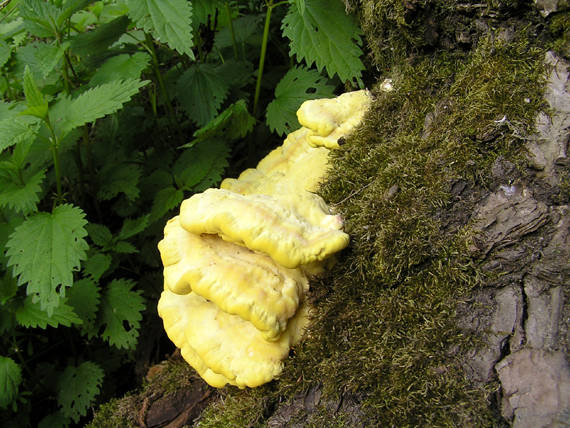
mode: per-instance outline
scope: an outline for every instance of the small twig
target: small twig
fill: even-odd
[[[357,190],[348,195],[347,197],[340,201],[330,205],[337,206],[343,203],[354,196],[360,193],[370,186],[373,182],[372,180],[370,183],[369,183]]]

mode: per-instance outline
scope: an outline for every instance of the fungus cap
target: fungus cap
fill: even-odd
[[[239,244],[268,255],[278,263],[287,268],[295,268],[301,265],[321,260],[347,246],[349,241],[348,235],[341,231],[342,223],[340,216],[328,213],[325,204],[320,197],[308,193],[299,195],[242,195],[222,189],[209,189],[202,193],[194,195],[182,203],[180,213],[180,222],[183,228],[194,233],[217,234],[225,240]]]
[[[223,240],[216,235],[199,235],[189,232],[182,227],[178,215],[168,222],[164,231],[164,239],[158,244],[164,266],[164,284],[166,289],[176,294],[187,294],[192,291],[215,304],[225,312],[237,315],[253,324],[269,340],[276,340],[286,328],[287,322],[295,313],[299,304],[309,287],[307,278],[301,269],[288,269],[278,264],[265,254],[256,253],[244,247]]]
[[[308,307],[302,304],[295,315],[289,322],[287,328],[277,341],[269,341],[249,322],[236,315],[228,314],[212,303],[193,292],[183,295],[177,295],[168,290],[164,290],[159,301],[158,308],[159,314],[164,321],[165,328],[169,337],[177,347],[181,348],[183,356],[211,386],[220,387],[228,383],[241,387],[255,387],[267,382],[279,375],[283,367],[282,361],[287,355],[291,346],[298,342],[308,322]]]

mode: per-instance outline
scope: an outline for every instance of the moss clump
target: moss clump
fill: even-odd
[[[552,44],[552,49],[567,59],[570,58],[570,10],[565,12],[557,13],[552,16],[549,23],[549,28],[552,34],[553,39]]]
[[[530,2],[523,0],[492,0],[485,2],[466,2],[462,0],[361,0],[361,22],[375,63],[381,71],[389,70],[393,65],[412,55],[428,53],[437,49],[469,49],[477,43],[479,39],[494,29],[498,23],[531,13],[539,18],[537,11]]]
[[[131,393],[120,399],[114,399],[102,405],[96,412],[93,420],[88,424],[86,428],[112,428],[121,427],[128,428],[140,426],[140,417],[144,417],[144,406],[149,400],[168,395],[184,388],[188,388],[195,382],[202,382],[190,366],[180,358],[176,358],[153,367],[147,376],[147,381],[140,391]],[[140,416],[142,410],[143,416]]]

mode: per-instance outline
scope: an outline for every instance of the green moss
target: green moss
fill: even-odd
[[[96,412],[93,420],[87,426],[87,428],[112,428],[121,427],[128,428],[140,426],[136,418],[145,400],[150,395],[155,396],[163,396],[189,386],[199,378],[191,367],[181,359],[164,362],[159,366],[155,366],[155,371],[156,375],[150,380],[146,382],[139,392],[133,392],[120,399],[114,399],[102,405]]]
[[[423,54],[440,48],[449,49],[470,49],[480,38],[494,29],[496,24],[511,18],[530,13],[539,18],[536,10],[530,2],[523,0],[493,0],[485,2],[466,2],[462,0],[362,0],[360,9],[362,26],[375,63],[381,71],[387,71],[395,64],[410,56]]]
[[[202,413],[196,426],[203,428],[252,427],[261,425],[263,421],[268,414],[268,410],[273,407],[274,401],[276,394],[271,385],[267,385],[253,389],[238,390],[236,387],[227,387],[222,390],[219,399],[215,401]]]
[[[452,183],[464,183],[467,189],[483,189],[494,185],[490,177],[490,168],[499,156],[522,165],[525,134],[531,131],[537,111],[542,107],[544,51],[533,46],[527,29],[519,28],[515,38],[506,43],[493,35],[481,40],[473,53],[437,53],[399,62],[392,70],[395,90],[389,93],[375,92],[376,98],[362,125],[335,156],[329,178],[321,193],[343,216],[352,241],[328,275],[312,283],[311,299],[316,312],[305,341],[293,350],[280,380],[255,390],[225,389],[223,401],[215,402],[202,416],[201,426],[261,426],[277,404],[291,400],[319,384],[322,394],[320,407],[304,417],[306,426],[354,426],[354,414],[325,404],[356,396],[352,405],[362,414],[358,417],[366,426],[490,426],[502,424],[489,400],[497,385],[473,385],[463,375],[461,356],[474,342],[457,325],[455,314],[457,304],[482,282],[476,259],[472,254],[468,220],[473,201],[452,196]]]
[[[558,13],[553,15],[549,23],[549,28],[552,34],[553,40],[551,48],[560,55],[566,58],[570,58],[570,11]]]
[[[102,405],[96,413],[94,419],[85,427],[90,428],[113,428],[117,427],[134,428],[138,426],[133,417],[134,400],[134,396],[129,396],[119,399],[114,399]]]

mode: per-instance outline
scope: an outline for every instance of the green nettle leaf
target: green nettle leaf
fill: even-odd
[[[181,146],[180,148],[191,147],[200,142],[217,137],[222,137],[227,141],[244,137],[248,133],[252,130],[256,120],[248,112],[246,104],[244,100],[240,100],[230,106],[204,126],[196,131],[194,134],[195,139],[186,145]]]
[[[205,63],[207,64],[192,64],[182,75],[177,83],[176,96],[190,117],[198,126],[202,126],[214,118],[217,113],[229,90],[229,84],[219,72],[219,67],[214,64]]]
[[[11,146],[35,139],[40,125],[40,119],[30,116],[18,116],[11,111],[10,114],[4,115],[0,121],[0,152]]]
[[[1,277],[0,278],[0,305],[3,305],[13,297],[16,295],[18,288],[17,281],[8,273]]]
[[[45,170],[41,170],[32,175],[26,170],[21,177],[22,182],[16,182],[2,177],[2,173],[0,171],[0,207],[6,207],[11,209],[24,215],[28,215],[36,210],[39,199],[38,195],[41,191],[41,185],[45,177]]]
[[[249,41],[253,44],[261,43],[262,31],[265,14],[259,14],[257,15],[247,15],[239,17],[233,21],[234,36],[236,44],[241,45]],[[227,27],[220,30],[216,35],[214,45],[219,50],[233,46],[233,41],[230,29]],[[253,36],[257,39],[252,40]]]
[[[1,67],[7,62],[10,57],[11,53],[11,46],[2,40],[0,40],[0,67]]]
[[[140,233],[145,230],[149,223],[149,217],[151,217],[147,214],[142,216],[135,219],[127,219],[125,220],[117,238],[120,240],[124,240],[134,236]]]
[[[327,84],[327,80],[318,71],[295,67],[291,69],[281,80],[276,87],[275,92],[275,99],[268,105],[267,109],[266,122],[270,129],[282,135],[289,133],[300,127],[296,113],[302,103],[309,99],[325,98],[333,96],[334,86]]]
[[[56,43],[52,43],[34,42],[18,48],[17,53],[18,60],[30,68],[30,70],[35,78],[47,78],[57,67],[63,57],[65,49],[69,43],[65,43],[61,46]]]
[[[22,0],[19,5],[19,14],[24,20],[25,28],[33,35],[41,38],[48,37],[56,37],[58,30],[56,25],[57,23],[57,19],[61,12],[61,10],[50,2],[43,0]]]
[[[185,54],[194,60],[194,55],[191,48],[193,44],[192,29],[192,12],[191,3],[186,0],[126,0],[129,10],[128,14],[137,26],[141,27],[147,32],[151,33],[155,39],[167,44],[181,54]]]
[[[111,45],[118,41],[127,29],[130,20],[125,16],[120,16],[112,21],[98,26],[94,30],[87,32],[78,34],[71,39],[71,49],[74,54],[78,55],[91,66],[98,64],[114,52],[110,48]]]
[[[16,397],[18,393],[18,389],[22,379],[20,366],[8,357],[0,356],[0,408],[6,408]]]
[[[198,28],[200,24],[206,25],[208,22],[208,14],[210,19],[210,28],[213,24],[211,21],[215,15],[217,9],[221,12],[224,5],[224,0],[192,0],[192,18],[193,28]],[[217,21],[220,22],[220,19]]]
[[[228,165],[227,161],[230,151],[226,144],[220,140],[209,140],[184,151],[182,155],[177,160],[173,168],[173,171],[177,185],[184,190],[196,190],[195,186],[199,184],[203,186],[207,182],[211,183],[206,188],[220,180],[224,170]]]
[[[18,276],[18,285],[22,286],[27,284],[27,294],[32,295],[39,301],[41,309],[47,312],[51,316],[65,294],[65,287],[70,287],[73,283],[73,272],[79,268],[81,260],[85,259],[88,246],[84,238],[87,234],[85,228],[86,222],[83,210],[66,203],[55,208],[52,213],[40,212],[26,219],[22,224],[15,228],[6,245],[7,249],[8,265],[12,267],[14,276]]]
[[[184,198],[184,194],[183,191],[172,186],[169,186],[157,192],[154,199],[151,210],[151,220],[156,220],[161,217],[165,214],[172,209],[176,207],[181,203]]]
[[[362,52],[360,48],[362,33],[354,17],[346,14],[342,2],[325,0],[305,0],[305,6],[304,13],[300,13],[300,7],[290,7],[282,23],[283,35],[290,40],[290,56],[296,55],[299,61],[305,60],[309,67],[315,62],[319,72],[325,67],[331,79],[336,73],[343,82],[350,81],[363,87],[361,76],[364,66],[360,59]]]
[[[57,327],[60,325],[68,327],[74,324],[81,324],[82,320],[74,311],[73,307],[67,304],[67,298],[62,299],[57,307],[56,306],[51,314],[43,310],[38,302],[34,302],[32,296],[28,296],[23,302],[23,304],[16,309],[16,320],[21,327],[34,328],[38,327],[44,329],[48,326]]]
[[[105,327],[102,335],[103,339],[108,341],[110,345],[116,346],[117,348],[132,349],[136,346],[142,314],[140,313],[145,309],[144,299],[141,295],[141,292],[132,290],[135,284],[133,281],[120,279],[112,281],[107,288],[101,306],[101,322]]]
[[[301,16],[304,14],[305,8],[305,0],[294,0],[294,2],[296,5]]]
[[[68,428],[69,424],[69,418],[62,414],[61,412],[57,411],[46,416],[39,422],[37,428]]]
[[[138,52],[132,55],[124,54],[115,56],[108,59],[95,73],[89,82],[89,86],[92,87],[118,80],[133,79],[139,79],[142,72],[148,65],[150,61],[150,56],[143,52]]]
[[[106,247],[112,243],[113,236],[110,230],[106,226],[94,223],[88,223],[86,227],[89,237],[95,245],[102,247]]]
[[[97,252],[92,255],[88,257],[83,270],[84,274],[92,278],[93,280],[98,281],[111,265],[112,260],[112,256],[110,255]]]
[[[100,177],[99,190],[97,196],[99,200],[108,200],[113,198],[122,193],[130,200],[134,200],[138,197],[140,192],[138,186],[139,180],[142,173],[141,169],[138,165],[134,164],[121,163],[117,164],[113,163],[107,163],[101,170],[99,176]]]
[[[65,21],[71,17],[74,13],[84,8],[94,0],[68,0],[64,2],[64,3],[62,8],[57,18],[56,23],[59,29],[64,25]]]
[[[82,322],[81,328],[90,338],[96,334],[95,322],[100,300],[100,290],[95,281],[89,278],[84,278],[77,281],[69,291],[68,296],[68,303],[73,309]]]
[[[141,81],[137,79],[128,79],[109,82],[88,90],[77,97],[73,99],[65,97],[55,104],[50,111],[50,121],[55,127],[61,139],[73,129],[117,111],[137,93],[142,86],[146,85],[149,81]]]
[[[124,241],[118,241],[113,248],[113,249],[116,253],[123,254],[134,254],[139,252],[138,248],[136,247],[132,244],[128,242]]]
[[[23,82],[23,86],[27,107],[27,108],[19,114],[29,115],[44,119],[47,117],[48,109],[48,101],[44,94],[40,91],[35,82],[28,66],[25,67]]]
[[[62,415],[72,419],[76,424],[79,421],[80,417],[85,415],[99,392],[104,376],[104,371],[100,366],[90,361],[86,361],[77,366],[67,366],[58,381],[58,389],[57,400],[61,408]]]

